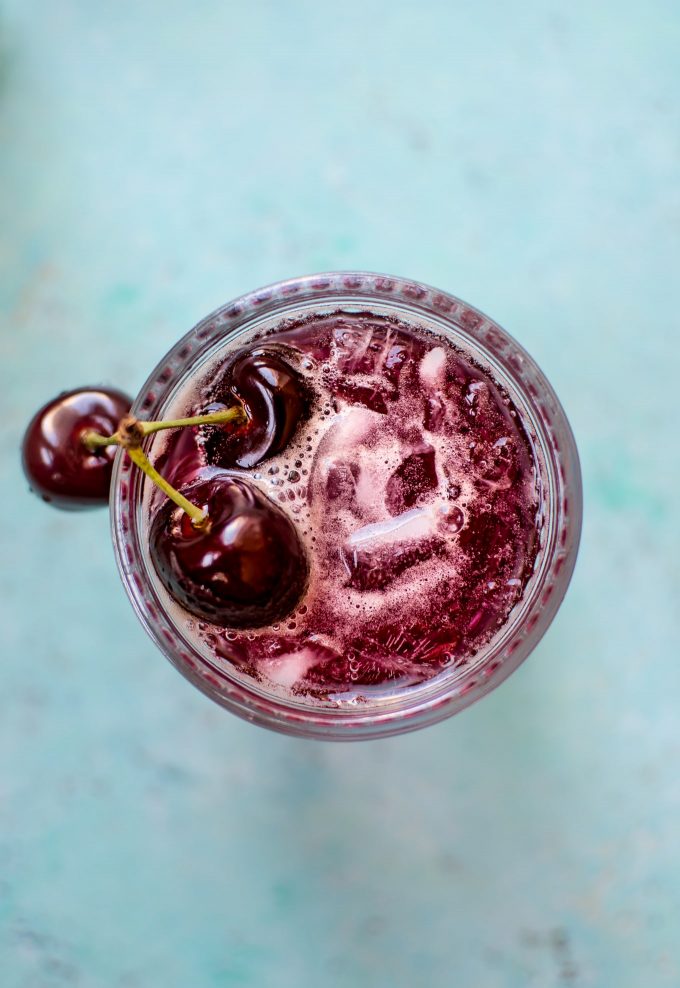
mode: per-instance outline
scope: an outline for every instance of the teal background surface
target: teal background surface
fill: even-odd
[[[3,508],[0,538],[0,980],[1,988],[317,988],[503,988],[569,986],[677,988],[680,978],[680,560],[678,427],[680,215],[680,9],[674,0],[575,2],[280,2],[5,0],[0,5],[0,444]],[[153,648],[133,615],[115,571],[106,514],[60,515],[29,496],[17,459],[21,432],[36,407],[61,389],[93,382],[115,383],[135,392],[162,354],[205,313],[237,294],[281,278],[335,268],[364,268],[409,276],[453,292],[494,316],[536,357],[563,399],[583,456],[586,513],[581,554],[567,600],[538,650],[504,686],[461,716],[418,734],[360,745],[325,745],[277,736],[236,720],[193,690]]]

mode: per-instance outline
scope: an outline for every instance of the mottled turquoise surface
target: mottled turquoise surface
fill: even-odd
[[[511,988],[565,986],[676,988],[680,983],[680,558],[678,425],[680,218],[680,9],[676,2],[436,2],[116,2],[5,2],[0,4],[0,386],[3,517],[0,527],[0,988],[421,988]],[[582,553],[567,601],[537,652],[499,691],[455,719],[418,734],[355,747],[295,741],[241,723],[193,690],[153,648],[138,625],[115,573],[105,514],[68,517],[28,497],[16,455],[22,428],[37,405],[62,388],[100,380],[136,389],[165,350],[206,312],[239,293],[283,277],[350,266],[403,274],[450,290],[492,314],[535,355],[558,389],[576,431],[584,468],[586,512]]]

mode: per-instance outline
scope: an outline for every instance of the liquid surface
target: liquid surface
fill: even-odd
[[[259,347],[271,348],[301,376],[309,396],[307,412],[283,450],[248,469],[229,469],[232,474],[249,479],[290,514],[309,556],[310,579],[305,595],[292,615],[268,628],[245,631],[196,622],[195,629],[219,662],[227,661],[264,684],[295,694],[326,699],[363,697],[424,682],[449,667],[466,665],[506,622],[532,574],[540,541],[538,477],[530,440],[509,397],[481,368],[444,338],[373,314],[338,313],[282,325],[256,342]],[[172,483],[183,485],[225,468],[214,431],[189,429],[167,435],[156,463]],[[240,343],[196,384],[182,414],[194,414],[223,399],[224,365],[244,347]]]

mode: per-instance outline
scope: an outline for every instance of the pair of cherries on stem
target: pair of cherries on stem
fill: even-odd
[[[58,508],[75,509],[103,504],[108,500],[113,461],[117,446],[169,497],[152,519],[149,538],[150,557],[164,587],[185,609],[201,619],[233,627],[260,627],[286,616],[297,604],[307,583],[307,560],[297,532],[289,517],[264,494],[239,476],[220,473],[176,491],[155,469],[141,448],[145,436],[163,429],[205,426],[231,451],[232,466],[246,460],[253,464],[285,447],[304,411],[304,390],[294,371],[276,354],[261,350],[243,356],[234,365],[243,398],[232,385],[231,396],[237,403],[206,414],[172,421],[144,422],[129,415],[130,399],[120,391],[109,389],[79,389],[59,396],[37,412],[25,433],[22,450],[24,470],[35,493]]]

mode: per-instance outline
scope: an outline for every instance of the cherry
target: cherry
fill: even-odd
[[[109,434],[114,432],[121,418],[127,414],[132,403],[131,399],[119,390],[102,388],[81,388],[63,394],[46,404],[36,413],[25,433],[22,446],[23,467],[32,490],[46,501],[62,509],[79,509],[100,506],[108,502],[113,460],[116,452],[116,446],[105,446],[92,451],[81,442],[84,434],[91,431]]]
[[[279,352],[271,348],[261,347],[247,352],[241,352],[230,364],[215,391],[216,401],[226,400],[232,405],[234,395],[242,402],[250,421],[239,429],[210,428],[207,434],[206,448],[209,461],[217,466],[249,468],[280,452],[286,447],[307,411],[309,403],[308,388],[300,374],[284,360]],[[217,409],[218,405],[211,405],[210,410]]]
[[[193,615],[211,622],[234,627],[260,627],[283,617],[296,606],[305,588],[307,577],[307,560],[295,527],[285,514],[262,493],[242,479],[222,474],[190,484],[182,493],[205,512],[209,520],[204,527],[193,523],[187,514],[170,502],[166,502],[154,517],[150,533],[150,554],[160,579],[170,594]]]

